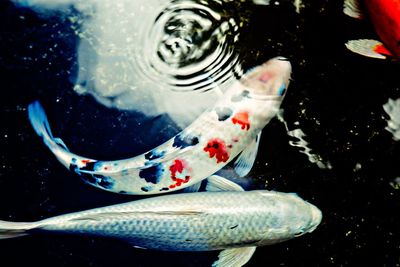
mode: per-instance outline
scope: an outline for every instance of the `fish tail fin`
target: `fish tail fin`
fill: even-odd
[[[0,221],[0,239],[7,239],[19,237],[23,236],[28,235],[30,230],[31,230],[37,227],[34,223],[16,222]]]
[[[31,124],[35,131],[39,136],[43,138],[46,145],[50,145],[51,143],[55,143],[54,138],[51,131],[47,117],[43,108],[39,101],[35,101],[28,106],[28,114]]]
[[[39,101],[35,101],[28,106],[28,113],[29,119],[33,128],[38,135],[43,138],[43,140],[46,145],[56,156],[64,165],[68,166],[70,158],[71,157],[67,155],[69,151],[64,142],[59,138],[53,137],[47,117],[43,108]]]

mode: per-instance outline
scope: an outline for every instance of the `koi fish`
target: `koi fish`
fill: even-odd
[[[346,47],[353,52],[369,57],[384,59],[388,57],[400,58],[400,0],[374,0],[362,1],[362,3],[358,0],[345,0],[344,9],[344,13],[349,16],[356,18],[361,18],[365,17],[363,10],[365,9],[378,35],[382,42],[368,39],[353,40],[346,43]]]
[[[191,190],[196,191],[201,181],[219,170],[241,153],[240,157],[235,161],[235,169],[240,176],[245,176],[250,170],[255,160],[262,128],[277,114],[289,83],[291,64],[284,58],[278,57],[270,60],[252,70],[230,88],[224,94],[214,107],[206,111],[188,127],[167,142],[141,155],[127,159],[111,161],[101,161],[80,156],[70,152],[62,140],[52,135],[46,115],[41,105],[37,101],[29,105],[28,112],[31,123],[37,134],[42,137],[45,144],[63,165],[82,177],[85,182],[102,189],[114,192],[128,194],[153,194],[169,192],[194,185]]]
[[[242,266],[249,260],[258,246],[275,244],[313,231],[320,224],[322,217],[321,211],[315,206],[305,201],[293,193],[285,193],[263,190],[245,191],[237,184],[218,176],[212,176],[207,185],[208,190],[221,192],[202,192],[165,195],[104,207],[58,216],[36,222],[12,222],[0,221],[0,239],[12,238],[26,235],[44,233],[62,233],[108,237],[126,241],[136,247],[158,250],[173,251],[202,251],[221,250],[218,260],[213,263],[214,267]]]

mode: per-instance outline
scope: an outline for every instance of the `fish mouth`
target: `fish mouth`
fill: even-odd
[[[274,58],[281,61],[289,61],[289,59],[286,59],[288,58],[281,56],[277,56],[279,57]]]
[[[318,226],[322,220],[322,213],[320,209],[319,209],[315,206],[311,204],[310,203],[311,215],[311,219],[310,226],[311,226],[309,230],[308,231],[309,233],[314,231]]]
[[[254,100],[263,101],[280,101],[284,98],[283,96],[275,95],[267,95],[252,93],[251,93],[247,96],[250,98]]]

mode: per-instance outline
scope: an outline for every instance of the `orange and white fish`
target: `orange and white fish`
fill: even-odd
[[[201,181],[219,170],[241,153],[235,164],[236,172],[241,176],[246,175],[250,170],[255,160],[258,147],[259,136],[264,126],[277,114],[289,83],[291,64],[286,58],[276,57],[253,69],[229,88],[213,108],[209,109],[183,131],[165,143],[141,155],[127,159],[111,161],[102,161],[79,156],[69,151],[61,139],[53,137],[47,118],[41,105],[37,102],[32,103],[28,108],[30,121],[37,134],[42,137],[44,142],[62,164],[82,177],[85,182],[102,189],[118,193],[131,194],[155,194],[173,191],[194,185],[191,191],[196,191]]]
[[[353,52],[369,57],[384,59],[390,57],[400,59],[400,0],[370,0],[366,1],[354,0],[345,0],[344,5],[344,12],[345,14],[354,18],[365,18],[364,11],[366,12],[374,27],[376,32],[381,40],[381,42],[376,40],[367,39],[353,40],[346,43],[346,47]]]

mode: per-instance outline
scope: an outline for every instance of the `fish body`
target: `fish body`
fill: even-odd
[[[236,253],[243,253],[243,248],[253,248],[249,258],[257,246],[268,245],[284,241],[314,230],[322,219],[321,210],[292,193],[284,193],[262,190],[256,191],[227,192],[203,192],[163,195],[151,198],[63,215],[31,223],[0,221],[0,239],[10,238],[24,235],[51,232],[109,237],[124,240],[137,247],[160,250],[175,251],[195,251],[232,250]]]
[[[346,0],[345,7],[347,3],[347,12],[345,8],[345,13],[351,16],[360,18],[365,16],[362,14],[364,6],[364,12],[367,13],[382,43],[374,40],[358,40],[346,45],[350,48],[354,48],[356,53],[359,53],[368,56],[380,58],[386,58],[387,55],[399,59],[400,57],[400,0],[370,0],[361,2],[353,0],[350,1]]]
[[[400,0],[369,0],[364,2],[370,18],[378,35],[387,48],[396,56],[394,57],[400,58]]]
[[[61,140],[53,137],[44,111],[39,103],[35,102],[29,106],[29,117],[34,129],[62,164],[82,177],[86,182],[99,188],[118,193],[133,194],[153,194],[169,192],[187,187],[198,183],[223,167],[249,146],[253,147],[258,136],[263,128],[278,111],[288,86],[291,70],[291,65],[286,59],[279,57],[270,60],[252,70],[230,88],[225,93],[213,108],[206,111],[188,127],[167,142],[141,155],[129,159],[110,161],[102,161],[79,156],[69,151]],[[257,145],[251,153],[241,153],[252,156],[249,164],[239,164],[244,174],[250,168],[255,157]]]

